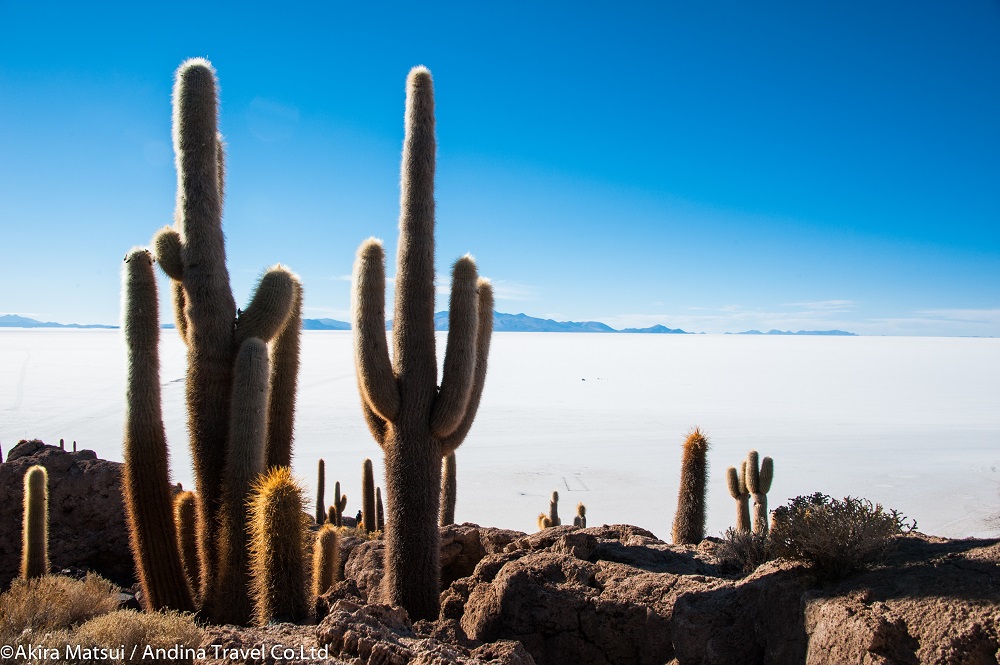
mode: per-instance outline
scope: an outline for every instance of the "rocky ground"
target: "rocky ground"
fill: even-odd
[[[718,540],[707,539],[697,547],[668,545],[640,527],[616,524],[580,529],[564,525],[531,535],[466,523],[442,528],[443,593],[439,619],[412,623],[403,610],[378,604],[376,591],[382,575],[382,541],[343,539],[344,580],[317,601],[317,626],[210,627],[205,644],[226,644],[230,652],[260,644],[281,644],[296,651],[289,659],[253,656],[209,659],[204,662],[314,663],[316,653],[327,654],[328,662],[385,665],[456,663],[505,665],[656,664],[893,664],[980,665],[1000,662],[1000,540],[946,540],[913,533],[904,537],[882,567],[824,585],[802,564],[779,560],[768,563],[742,579],[719,568]],[[0,566],[5,582],[16,568],[15,544],[20,542],[20,478],[28,466],[38,462],[50,468],[54,509],[52,530],[54,566],[88,567],[119,581],[127,543],[111,463],[47,446],[10,454],[0,472]]]

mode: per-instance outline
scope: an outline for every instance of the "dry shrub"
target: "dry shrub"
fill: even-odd
[[[28,630],[34,633],[54,631],[67,628],[96,616],[115,610],[119,604],[119,589],[115,585],[95,574],[89,572],[83,581],[60,575],[47,575],[26,581],[22,579],[15,580],[9,590],[0,596],[0,637],[6,642]]]
[[[752,572],[765,562],[775,558],[774,549],[767,534],[763,534],[730,528],[725,533],[716,553],[723,571],[736,571],[744,575]]]
[[[809,563],[821,578],[836,579],[882,560],[895,544],[896,536],[906,533],[915,528],[917,523],[907,524],[907,518],[894,510],[888,510],[865,499],[846,497],[842,502],[819,492],[809,496],[802,496],[792,499],[787,506],[777,507],[772,516],[771,540],[776,555]]]

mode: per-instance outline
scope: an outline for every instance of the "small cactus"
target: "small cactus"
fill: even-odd
[[[200,574],[200,562],[197,535],[198,528],[196,523],[198,518],[197,496],[192,491],[182,491],[174,498],[174,515],[179,549],[183,568],[192,589],[197,590],[201,587]]]
[[[758,454],[757,450],[750,450],[746,462],[746,487],[753,496],[754,500],[754,522],[753,533],[767,535],[769,528],[769,517],[767,505],[767,494],[770,490],[773,477],[773,460],[769,457],[763,457],[758,468]]]
[[[379,532],[383,532],[385,527],[384,516],[384,512],[380,488],[376,486],[376,527]]]
[[[709,441],[697,427],[688,436],[684,444],[683,451],[678,506],[673,526],[673,543],[678,544],[696,544],[704,538],[705,526],[707,482],[707,453],[709,446]]]
[[[48,482],[46,469],[38,464],[29,468],[24,477],[23,526],[21,577],[27,580],[47,574],[49,569],[48,546]]]
[[[313,550],[313,596],[319,596],[326,592],[339,579],[339,562],[340,558],[338,530],[333,523],[326,523],[318,530]]]
[[[366,458],[363,463],[362,496],[362,517],[364,530],[368,533],[372,533],[376,531],[377,527],[377,523],[375,511],[375,488],[373,476],[373,467],[371,459]]]
[[[440,525],[445,526],[455,523],[455,510],[457,490],[457,474],[455,452],[453,451],[445,457],[443,462],[442,477]]]
[[[537,520],[537,524],[540,531],[541,530],[552,527],[553,526],[551,520],[548,516],[543,513],[539,513]]]
[[[327,514],[327,523],[332,524],[330,525],[338,526],[337,521],[337,515],[336,508],[332,505],[328,507]]]
[[[60,441],[60,448],[61,450],[65,450],[65,444],[64,439],[61,438]]]
[[[582,502],[577,505],[577,512],[574,518],[574,525],[582,528],[586,528],[587,524],[586,517],[586,507]]]
[[[557,526],[561,525],[561,521],[558,515],[558,507],[559,495],[557,491],[553,491],[550,500],[549,514],[548,518],[550,523],[549,526]]]
[[[336,520],[335,524],[339,527],[343,527],[343,513],[346,508],[347,502],[347,495],[341,495],[341,488],[338,480],[335,484],[335,491],[333,508],[335,512]]]
[[[252,594],[254,601],[254,616],[258,626],[274,622],[301,622],[307,618],[309,607],[306,596],[305,557],[304,548],[308,517],[304,514],[302,489],[292,477],[288,467],[273,467],[255,483],[250,505],[250,556]]]
[[[315,519],[317,524],[322,525],[327,515],[325,500],[325,461],[321,458],[318,462],[318,477],[317,492],[316,515]]]
[[[750,494],[746,484],[746,459],[741,464],[739,473],[734,466],[727,469],[727,483],[730,494],[737,501],[737,516],[736,531],[742,533],[749,533],[751,529],[751,524],[749,508],[749,498]]]

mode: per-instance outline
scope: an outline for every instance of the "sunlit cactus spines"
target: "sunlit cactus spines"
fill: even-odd
[[[701,541],[705,535],[707,481],[708,468],[707,459],[709,441],[697,427],[685,439],[682,456],[680,486],[678,496],[678,506],[673,525],[672,537],[675,544],[695,544]]]
[[[302,315],[303,290],[300,279],[292,275],[293,290],[292,307],[284,324],[270,346],[270,387],[268,403],[266,458],[266,467],[291,466],[298,380]]]
[[[303,492],[287,467],[274,467],[258,479],[251,496],[249,522],[250,547],[251,587],[254,604],[254,620],[257,625],[265,625],[272,622],[300,623],[307,618],[309,609],[307,594],[305,541],[308,517],[304,509]]]
[[[541,530],[552,527],[553,525],[551,520],[549,516],[543,513],[539,513],[537,520],[537,525],[540,531]]]
[[[727,484],[730,494],[736,501],[737,516],[736,525],[736,531],[746,533],[750,532],[751,528],[751,524],[749,508],[749,500],[750,494],[746,484],[746,459],[741,464],[739,473],[734,466],[727,469]]]
[[[754,499],[753,532],[759,534],[767,534],[769,529],[769,516],[767,504],[767,494],[770,490],[773,477],[773,460],[769,457],[763,457],[758,468],[758,454],[756,450],[750,450],[746,462],[746,487]]]
[[[435,219],[434,180],[436,148],[433,85],[429,70],[418,66],[410,72],[407,82],[404,144],[401,171],[401,207],[392,338],[394,352],[390,361],[385,331],[384,300],[385,281],[384,254],[380,241],[371,238],[360,246],[354,266],[352,309],[356,369],[364,416],[372,434],[384,452],[387,519],[383,602],[404,607],[413,619],[432,619],[438,615],[440,570],[438,526],[440,507],[441,459],[461,445],[475,417],[484,384],[493,317],[491,285],[479,277],[474,261],[468,255],[458,260],[453,269],[448,340],[442,381],[438,384],[434,328],[434,231]]]
[[[312,592],[313,596],[319,596],[329,590],[332,585],[338,581],[340,556],[339,545],[339,535],[336,526],[332,523],[325,523],[316,534],[316,538],[313,548],[313,560],[312,564],[313,578]]]
[[[132,550],[138,576],[148,607],[155,610],[167,608],[192,612],[195,603],[178,551],[170,487],[166,438],[162,417],[158,346],[159,336],[158,305],[151,253],[142,249],[134,249],[126,256],[123,272],[123,325],[128,369],[126,386],[122,484]]]
[[[198,541],[198,528],[197,521],[198,517],[197,498],[196,493],[189,491],[182,491],[174,497],[174,519],[177,532],[178,546],[184,571],[194,594],[200,589],[200,569],[201,565]]]
[[[454,524],[455,518],[455,509],[457,497],[457,472],[455,452],[453,451],[445,457],[443,461],[442,482],[441,507],[439,525],[444,526]]]
[[[48,474],[44,467],[37,465],[28,468],[23,480],[23,520],[22,553],[20,572],[20,577],[26,580],[47,575],[49,568],[48,541],[49,513],[48,484]]]
[[[371,533],[377,531],[377,522],[375,510],[375,489],[372,459],[366,458],[363,462],[362,487],[362,511],[363,527],[366,532]]]
[[[574,525],[582,528],[586,528],[587,524],[586,513],[586,507],[582,502],[577,505],[577,509],[576,514],[574,517]]]

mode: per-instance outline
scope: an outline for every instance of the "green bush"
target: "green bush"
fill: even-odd
[[[908,525],[907,518],[894,510],[888,510],[866,499],[846,497],[842,502],[819,492],[809,496],[801,496],[791,499],[788,505],[777,508],[772,515],[771,541],[775,555],[809,563],[821,578],[832,579],[838,578],[882,560],[895,544],[896,537],[916,528],[916,521]]]

